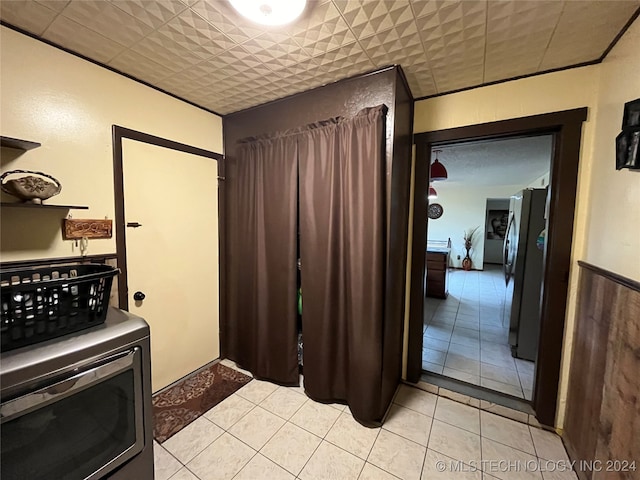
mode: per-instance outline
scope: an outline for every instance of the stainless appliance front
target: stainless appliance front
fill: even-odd
[[[28,479],[93,480],[106,478],[153,479],[151,423],[149,348],[148,326],[143,320],[120,311],[112,310],[104,324],[82,332],[3,354],[0,375],[2,397],[0,405],[1,473],[3,479]]]

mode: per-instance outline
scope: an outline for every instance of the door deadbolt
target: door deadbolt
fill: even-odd
[[[137,222],[129,222],[125,225],[130,228],[137,228],[142,226],[143,225]]]

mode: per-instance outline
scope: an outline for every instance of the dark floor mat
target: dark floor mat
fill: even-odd
[[[217,363],[184,379],[177,384],[153,397],[154,437],[160,444],[181,430],[210,409],[235,392],[250,381],[251,377],[221,364]]]

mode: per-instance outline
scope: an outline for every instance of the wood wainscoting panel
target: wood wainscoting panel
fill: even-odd
[[[640,292],[617,283],[615,300],[610,311],[611,321],[607,347],[607,355],[597,444],[595,458],[610,468],[594,472],[593,480],[636,480],[640,478]],[[632,468],[631,462],[635,462],[635,472]]]
[[[636,467],[640,469],[640,327],[640,285],[634,282],[580,261],[581,266],[573,353],[570,368],[568,394],[563,439],[572,460],[583,461],[588,465],[595,460],[601,461],[604,469],[609,461],[636,461]],[[577,473],[580,480],[618,479],[622,480],[637,478],[638,471],[595,471],[590,468],[579,468]]]

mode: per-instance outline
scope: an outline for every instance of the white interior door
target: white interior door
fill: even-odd
[[[218,213],[217,160],[123,138],[123,170],[125,222],[141,224],[136,228],[126,227],[126,239],[129,311],[144,318],[151,327],[152,386],[154,393],[218,357],[219,353],[219,308]],[[144,300],[134,300],[135,292],[144,293]]]

